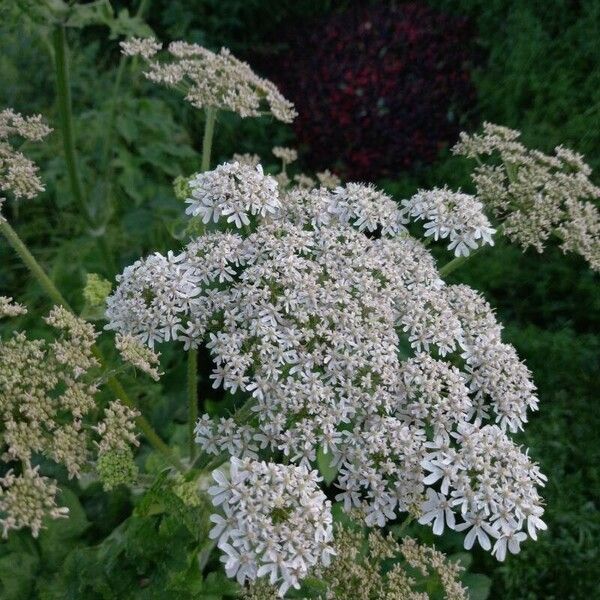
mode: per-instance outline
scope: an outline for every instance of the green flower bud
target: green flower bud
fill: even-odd
[[[184,201],[191,196],[191,190],[189,186],[189,178],[183,176],[179,176],[174,180],[173,185],[174,193],[177,199],[181,201]]]
[[[182,500],[184,504],[190,507],[197,507],[202,504],[202,500],[200,496],[197,481],[185,481],[183,477],[179,476],[176,480],[173,489],[174,493]]]
[[[107,298],[111,291],[112,285],[109,281],[94,273],[88,273],[86,280],[86,284],[83,290],[83,295],[87,304],[94,307],[104,305]]]
[[[100,455],[97,462],[96,468],[101,481],[105,490],[108,491],[121,484],[130,485],[135,482],[138,474],[138,466],[134,463],[132,451],[128,448],[123,450],[110,450]]]

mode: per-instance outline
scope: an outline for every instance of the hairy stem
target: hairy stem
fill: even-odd
[[[0,231],[19,256],[23,262],[48,296],[55,304],[60,305],[75,314],[63,296],[14,230],[6,220],[0,218]],[[141,415],[136,419],[136,423],[150,444],[158,451],[178,470],[183,471],[183,467],[178,459],[173,454],[169,448],[158,435],[146,418]],[[119,381],[114,377],[109,377],[107,381],[108,386],[119,399],[129,407],[134,408],[135,403],[127,394]],[[94,347],[92,351],[102,366],[107,363],[99,348]]]
[[[401,524],[397,530],[396,532],[397,536],[398,537],[402,537],[404,534],[407,528],[411,523],[414,519],[414,517],[413,516],[409,514]]]
[[[488,247],[487,244],[479,247],[473,251],[467,256],[462,256],[456,257],[441,267],[439,270],[440,275],[444,276],[449,274],[461,266],[467,261],[474,256]],[[500,237],[499,236],[503,235],[503,227],[501,222],[496,228],[496,236]]]
[[[196,448],[194,432],[195,424],[198,417],[198,379],[197,375],[198,359],[198,350],[193,348],[188,351],[187,382],[188,410],[188,431],[190,462],[193,463],[196,453]],[[202,149],[201,171],[207,171],[210,167],[210,161],[217,110],[209,106],[205,113],[206,117],[204,131]]]
[[[478,249],[469,254],[468,256],[458,256],[451,260],[440,268],[439,271],[440,275],[445,276],[451,273],[462,265],[480,250]]]
[[[136,423],[150,444],[158,451],[180,472],[184,472],[184,467],[165,442],[161,439],[147,419],[140,414],[136,419]],[[106,380],[108,386],[118,399],[131,408],[136,408],[136,404],[127,394],[119,380],[114,377],[110,377]],[[103,364],[104,358],[100,350],[95,346],[93,352],[97,359]]]
[[[105,196],[105,202],[108,202],[110,189],[112,180],[110,176],[111,170],[109,162],[111,155],[112,142],[114,137],[118,99],[127,60],[126,55],[121,55],[119,62],[111,96],[109,113],[105,133],[103,148],[101,156],[101,167],[100,172],[107,187],[107,192]],[[142,17],[149,3],[149,0],[141,0],[135,15],[137,17]]]

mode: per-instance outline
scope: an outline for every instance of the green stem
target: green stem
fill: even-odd
[[[474,255],[481,250],[479,248],[472,252],[467,256],[462,256],[456,257],[441,267],[439,270],[440,275],[445,276],[451,273],[462,265]]]
[[[136,419],[136,423],[145,436],[148,442],[158,451],[180,472],[184,472],[184,467],[168,446],[160,437],[146,418],[140,414]],[[106,380],[108,386],[118,399],[131,408],[136,408],[136,404],[127,394],[119,380],[114,377],[110,377]],[[94,354],[101,364],[106,362],[100,350],[96,346],[93,349]]]
[[[111,104],[106,126],[106,131],[101,158],[101,172],[106,185],[110,186],[109,175],[109,161],[111,154],[111,150],[115,127],[117,108],[117,101],[126,63],[126,56],[121,56],[115,79],[111,100]]]
[[[198,379],[197,375],[198,359],[198,353],[197,349],[190,349],[188,353],[187,380],[188,414],[188,430],[190,462],[192,465],[195,458],[196,452],[196,447],[194,431],[195,426],[198,416]],[[201,171],[207,171],[210,167],[210,160],[217,110],[214,108],[210,107],[206,109],[206,115],[203,139],[202,150]]]
[[[461,266],[468,260],[474,256],[488,247],[488,245],[483,245],[471,252],[468,256],[464,256],[456,257],[441,267],[439,270],[440,275],[445,276],[453,272],[453,271]],[[496,226],[496,231],[495,236],[499,237],[503,234],[503,230],[502,223]]]
[[[407,528],[414,519],[412,515],[409,514],[402,523],[399,527],[396,533],[398,537],[402,537],[405,532]]]
[[[0,231],[12,247],[52,301],[73,313],[74,312],[58,289],[45,272],[14,230],[6,220],[0,218]],[[144,434],[151,445],[165,456],[174,467],[183,472],[183,464],[174,456],[169,448],[158,435],[146,418],[141,415],[135,420],[138,426]],[[108,386],[123,403],[130,407],[135,407],[135,403],[127,394],[118,380],[114,377],[109,377],[107,381]],[[94,346],[93,352],[102,367],[106,362],[100,350]]]
[[[50,279],[15,231],[7,221],[0,217],[0,231],[5,237],[46,293],[51,299],[55,303],[69,308],[67,303],[63,296]]]
[[[214,129],[217,113],[217,109],[213,107],[208,107],[205,112],[206,116],[203,140],[202,149],[201,171],[203,172],[209,170],[210,166],[211,152],[214,133]]]
[[[64,26],[57,25],[52,33],[56,79],[56,87],[60,125],[62,133],[63,145],[70,186],[73,197],[87,224],[93,228],[94,224],[85,201],[81,180],[79,174],[75,149],[72,112],[71,92],[69,82],[69,72],[67,56],[67,46],[66,35]]]
[[[188,382],[188,427],[189,443],[190,465],[194,461],[196,454],[196,447],[194,431],[196,422],[198,418],[197,372],[198,358],[198,350],[194,348],[189,350],[188,355],[187,384]]]
[[[117,101],[127,61],[126,55],[121,55],[113,88],[109,113],[101,158],[101,172],[108,187],[110,186],[110,179],[109,175],[110,171],[109,165],[109,161],[111,154],[112,141],[114,136],[117,107]],[[134,17],[142,17],[148,5],[149,0],[141,0]]]
[[[86,201],[79,172],[78,162],[75,147],[71,93],[69,79],[69,72],[65,26],[57,25],[52,33],[56,79],[56,87],[60,126],[62,135],[64,153],[71,192],[79,210],[91,232],[97,235],[98,225],[93,219]],[[113,257],[104,236],[99,236],[99,246],[108,266],[114,273],[116,269]]]

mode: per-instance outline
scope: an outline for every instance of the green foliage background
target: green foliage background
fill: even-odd
[[[491,597],[508,600],[596,598],[600,568],[600,414],[598,399],[600,297],[597,280],[579,259],[562,256],[555,247],[540,256],[500,243],[498,247],[481,253],[453,276],[483,291],[506,326],[506,339],[515,345],[533,373],[540,392],[540,410],[520,437],[550,479],[546,491],[548,532],[500,565],[482,552],[474,552],[475,569],[492,577]],[[172,195],[172,178],[197,170],[203,120],[174,95],[147,85],[135,65],[127,64],[118,98],[113,97],[118,60],[117,39],[109,39],[106,26],[97,25],[69,31],[76,136],[86,194],[92,201],[103,227],[91,237],[74,208],[65,173],[60,136],[54,133],[45,144],[24,148],[41,166],[47,193],[11,212],[11,221],[75,307],[82,307],[81,289],[87,271],[110,277],[148,251],[174,249],[179,245],[181,208]],[[522,130],[525,142],[546,151],[561,143],[586,155],[600,184],[600,3],[596,0],[430,0],[438,8],[470,16],[475,26],[482,60],[474,75],[480,99],[468,121],[473,129],[485,119]],[[131,500],[124,491],[106,495],[97,490],[66,492],[75,519],[52,526],[35,542],[20,534],[0,546],[0,596],[4,598],[227,597],[229,584],[214,574],[202,579],[188,557],[197,555],[203,524],[175,497],[166,502],[159,478],[155,492],[130,520]],[[267,0],[153,0],[146,5],[146,22],[163,39],[185,39],[213,47],[228,46],[241,55],[258,52],[276,42],[280,24],[342,9],[353,2],[277,2]],[[0,0],[0,107],[10,106],[23,113],[42,113],[56,128],[57,116],[48,29],[27,21],[19,10],[20,0]],[[143,409],[163,436],[174,441],[183,435],[185,408],[180,394],[183,366],[178,355],[165,353],[170,375],[155,387],[132,379],[127,385],[144,389]],[[244,122],[234,117],[222,117],[218,124],[214,160],[229,158],[233,152],[256,151],[268,160],[271,145],[294,142],[290,130],[266,119]],[[381,184],[400,198],[421,186],[445,184],[469,190],[468,164],[443,152],[436,164],[417,173],[403,173]],[[28,303],[35,314],[48,309],[48,303],[8,247],[0,243],[0,291]],[[163,467],[155,456],[143,453],[139,459],[157,474]],[[107,262],[99,250],[99,235],[105,236],[113,258]],[[137,3],[114,2],[115,9],[137,9]],[[88,546],[76,553],[68,553],[81,538]],[[34,326],[27,316],[19,324]],[[458,542],[446,549],[458,551]],[[169,564],[160,561],[168,553]]]

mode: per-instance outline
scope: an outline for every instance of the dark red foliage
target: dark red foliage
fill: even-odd
[[[357,8],[287,33],[287,49],[269,62],[269,75],[295,105],[299,113],[295,126],[299,144],[308,146],[307,158],[313,168],[331,167],[350,179],[373,180],[434,160],[442,147],[456,140],[460,127],[459,118],[474,101],[474,89],[469,76],[471,32],[465,19],[439,12],[421,3],[409,3],[396,6],[383,2],[378,5]]]

